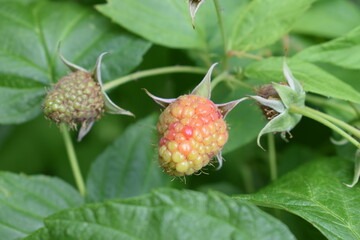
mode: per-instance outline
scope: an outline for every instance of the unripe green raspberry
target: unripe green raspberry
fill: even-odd
[[[198,171],[208,164],[213,157],[218,154],[228,139],[227,127],[220,110],[211,100],[200,96],[192,95],[183,95],[178,98],[165,109],[160,116],[157,128],[160,135],[159,146],[159,162],[167,174],[175,176],[179,176],[190,175]]]
[[[80,70],[69,74],[58,81],[55,85],[48,93],[43,103],[43,107],[46,118],[47,118],[57,123],[67,123],[69,126],[74,127],[78,124],[86,122],[91,122],[100,118],[104,111],[104,103],[99,84],[94,81],[91,74]]]
[[[103,56],[107,54],[107,52],[100,54],[92,71],[88,71],[81,67],[74,64],[67,60],[60,54],[60,45],[57,51],[62,62],[73,72],[60,79],[48,93],[44,100],[42,107],[46,118],[60,124],[65,124],[75,129],[79,123],[81,126],[78,137],[79,142],[90,130],[96,120],[100,118],[105,111],[112,114],[120,114],[134,116],[131,112],[121,108],[112,102],[102,87],[101,72],[101,68],[100,67]]]

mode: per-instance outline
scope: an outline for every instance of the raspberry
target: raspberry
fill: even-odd
[[[74,127],[78,124],[85,122],[91,122],[100,118],[104,111],[104,103],[101,92],[101,89],[98,83],[94,81],[90,73],[78,70],[78,71],[69,74],[58,81],[55,85],[48,93],[43,103],[43,107],[46,118],[47,118],[57,123],[66,123],[73,127]]]
[[[209,164],[210,160],[216,155],[219,165],[218,170],[222,165],[222,161],[221,150],[228,138],[227,126],[224,119],[231,110],[239,103],[249,98],[247,96],[240,99],[225,103],[219,104],[215,104],[210,100],[211,94],[211,72],[218,63],[214,63],[209,69],[202,81],[193,90],[190,95],[185,95],[181,96],[176,99],[166,99],[155,96],[145,90],[148,95],[157,103],[166,108],[160,116],[157,127],[160,137],[158,150],[159,154],[159,163],[166,173],[173,176],[181,176],[190,175],[199,171],[205,166]]]
[[[132,116],[134,115],[130,112],[125,110],[116,105],[108,96],[102,87],[101,72],[100,68],[102,57],[107,54],[106,52],[101,54],[98,58],[92,72],[88,71],[83,68],[72,63],[67,60],[61,55],[59,45],[58,52],[59,56],[63,63],[73,72],[60,79],[48,93],[44,100],[42,107],[46,118],[60,124],[66,124],[71,128],[76,128],[77,124],[81,124],[81,128],[78,137],[79,142],[90,130],[96,120],[100,119],[102,115],[105,111],[112,114],[120,114]]]
[[[183,95],[178,98],[169,105],[163,112],[160,117],[157,127],[160,136],[159,145],[159,163],[168,175],[179,176],[190,175],[198,171],[208,164],[211,158],[220,153],[221,150],[228,138],[227,127],[220,110],[212,101],[206,98],[195,95]]]

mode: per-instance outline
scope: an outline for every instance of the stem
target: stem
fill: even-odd
[[[300,107],[293,105],[291,105],[288,112],[297,113],[307,117],[319,122],[333,130],[342,136],[354,145],[359,149],[360,147],[360,143],[355,139],[348,134],[340,128],[331,122],[319,115],[314,113],[313,111],[309,111],[309,108],[307,107]]]
[[[306,101],[319,106],[327,106],[339,109],[344,112],[347,112],[351,114],[356,114],[356,111],[352,107],[341,104],[337,102],[332,101],[328,101],[328,99],[321,97],[316,96],[307,94]]]
[[[76,183],[77,187],[79,191],[82,196],[85,196],[86,190],[84,182],[81,173],[78,163],[73,144],[67,127],[65,124],[61,124],[60,127],[63,137],[67,152],[72,170]]]
[[[349,102],[350,107],[354,110],[356,114],[358,119],[360,119],[360,112],[358,108],[357,108],[355,104],[349,101],[348,104]]]
[[[225,31],[223,20],[221,12],[221,8],[218,0],[214,0],[214,3],[216,10],[218,20],[223,42],[224,53],[225,59],[225,64],[224,64],[226,67],[227,55],[226,57],[227,49],[227,43]]]
[[[275,142],[273,133],[269,133],[267,134],[268,138],[268,154],[270,170],[270,176],[272,181],[276,180],[277,178],[277,168],[276,151]]]
[[[232,75],[228,75],[227,77],[230,81],[235,83],[247,89],[254,90],[254,87],[251,85],[239,79]]]
[[[241,175],[243,176],[243,180],[246,193],[253,193],[255,192],[255,188],[253,180],[253,176],[250,168],[246,162],[243,162],[241,165],[240,170],[242,174]]]
[[[307,110],[313,113],[318,115],[323,118],[337,125],[350,133],[351,133],[358,138],[360,138],[360,130],[350,125],[343,121],[329,115],[311,108],[307,107],[306,108]]]
[[[232,50],[233,51],[229,51],[227,54],[231,56],[244,57],[250,58],[251,59],[260,60],[264,59],[263,57],[253,54],[241,51],[236,51]]]
[[[134,73],[128,75],[111,81],[103,85],[103,90],[106,91],[133,80],[158,75],[170,73],[181,72],[188,73],[205,74],[207,73],[207,69],[195,67],[187,66],[172,66],[168,67],[164,67],[153,69],[141,71]]]
[[[225,70],[225,72],[223,72],[213,79],[211,83],[211,88],[212,90],[223,80],[228,76],[228,74]]]

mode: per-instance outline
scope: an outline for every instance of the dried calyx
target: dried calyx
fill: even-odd
[[[306,95],[300,83],[295,79],[284,59],[283,68],[283,73],[287,83],[282,82],[269,84],[263,86],[257,90],[257,96],[250,96],[257,101],[261,108],[265,116],[269,121],[260,132],[257,139],[257,143],[261,148],[260,140],[261,136],[267,133],[275,133],[280,132],[283,139],[286,140],[286,133],[289,133],[298,124],[301,119],[302,115],[289,112],[290,105],[294,105],[300,107],[305,107],[305,99]]]

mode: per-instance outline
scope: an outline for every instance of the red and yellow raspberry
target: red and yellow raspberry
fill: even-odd
[[[228,135],[226,123],[223,119],[221,112],[215,104],[209,99],[195,95],[185,95],[181,96],[169,105],[160,116],[157,128],[160,135],[159,146],[159,162],[167,174],[177,176],[191,175],[206,166],[213,157],[218,154],[228,139]]]

